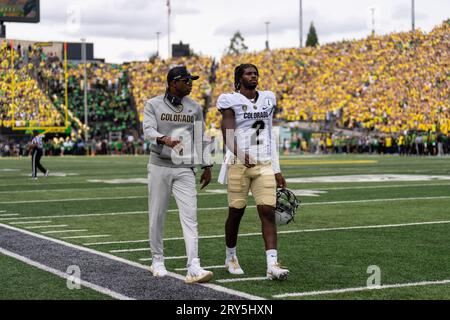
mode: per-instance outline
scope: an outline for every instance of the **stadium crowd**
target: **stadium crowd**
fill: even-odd
[[[140,121],[142,121],[144,106],[145,101],[152,97],[164,94],[167,87],[167,81],[166,76],[169,69],[175,65],[186,65],[192,74],[200,76],[200,80],[195,84],[191,97],[201,104],[206,112],[211,103],[212,93],[212,74],[215,64],[214,60],[208,57],[196,56],[188,58],[175,58],[169,61],[156,58],[149,62],[137,62],[124,65],[128,72],[133,96],[136,102],[137,111],[140,116]]]
[[[404,156],[441,156],[450,154],[450,135],[438,134],[431,132],[423,132],[413,131],[407,134],[402,134],[398,136],[385,136],[349,135],[341,133],[327,134],[315,133],[308,139],[303,138],[301,134],[296,133],[292,135],[291,139],[285,139],[281,143],[281,151],[285,154],[302,154],[306,153],[319,155],[328,154],[398,154]]]
[[[378,36],[356,41],[345,41],[314,48],[273,50],[242,55],[238,60],[251,62],[261,67],[261,88],[276,91],[278,100],[278,119],[286,121],[329,122],[334,121],[338,127],[370,133],[391,134],[398,134],[413,130],[441,132],[445,135],[449,134],[450,120],[450,108],[449,104],[450,88],[450,59],[449,55],[450,33],[450,21],[446,21],[428,34],[419,31]],[[233,72],[238,57],[231,55],[223,57],[217,73],[217,80],[213,98],[214,102],[221,93],[234,91],[233,84]],[[218,127],[220,117],[217,110],[212,108],[206,118]]]
[[[35,68],[34,60],[32,58],[34,54],[34,50],[32,47],[23,49],[19,47],[12,51],[9,43],[3,42],[0,48],[0,58],[1,62],[0,77],[0,127],[39,127],[60,126],[64,123],[61,113],[54,108],[48,96],[40,88],[36,79],[32,77],[32,73]]]
[[[87,77],[87,89],[88,117],[90,125],[90,133],[92,136],[107,137],[110,132],[126,132],[131,128],[137,128],[137,119],[135,111],[131,107],[131,98],[127,75],[122,66],[114,64],[107,64],[99,62],[91,62],[86,65]],[[46,92],[50,94],[55,104],[64,107],[65,85],[63,63],[57,58],[51,57],[42,60],[38,78],[41,82]],[[85,114],[84,103],[84,64],[71,64],[68,69],[68,88],[69,104],[73,113],[77,119],[84,119]]]
[[[225,55],[218,64],[210,58],[195,55],[188,58],[177,58],[167,61],[155,58],[148,62],[136,62],[119,65],[91,62],[87,65],[90,136],[93,140],[90,146],[82,146],[93,153],[112,154],[146,152],[146,146],[139,134],[145,99],[164,93],[166,86],[165,76],[172,65],[184,64],[202,79],[194,86],[193,98],[203,105],[208,131],[220,135],[220,115],[214,104],[221,93],[234,91],[233,76],[235,66],[242,62],[252,62],[260,67],[260,88],[275,91],[278,99],[277,124],[289,123],[291,127],[300,122],[321,124],[323,134],[315,134],[309,139],[300,139],[295,135],[283,142],[285,152],[337,153],[344,152],[395,153],[415,155],[440,155],[449,153],[450,105],[450,59],[449,55],[450,33],[450,19],[426,34],[420,31],[374,36],[365,39],[339,42],[313,48],[269,50],[239,55]],[[11,86],[13,79],[17,84],[16,105],[20,106],[16,111],[17,125],[43,124],[62,125],[65,84],[63,62],[53,55],[46,56],[39,48],[14,48],[15,71],[11,72],[11,52],[5,43],[1,46],[0,95],[0,126],[12,127]],[[67,138],[75,146],[80,144],[84,116],[83,75],[84,65],[70,64],[68,82],[70,118],[75,129],[75,136]],[[126,141],[112,147],[110,132],[121,134]],[[133,136],[133,148],[124,147]],[[340,134],[338,129],[344,129],[355,134]],[[63,147],[63,154],[77,148]],[[61,146],[68,142],[58,140]]]

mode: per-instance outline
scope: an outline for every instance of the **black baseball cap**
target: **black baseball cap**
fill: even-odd
[[[197,80],[201,77],[197,76],[194,76],[188,72],[186,67],[184,66],[179,66],[172,68],[168,73],[167,78],[167,82],[170,84],[172,81],[182,79],[186,79]]]

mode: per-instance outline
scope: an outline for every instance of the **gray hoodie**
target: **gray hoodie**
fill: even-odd
[[[208,144],[204,138],[204,125],[202,109],[200,105],[192,99],[186,96],[182,100],[182,106],[175,107],[165,98],[165,94],[151,99],[145,102],[143,127],[145,139],[151,141],[151,152],[150,163],[156,165],[167,167],[182,168],[194,168],[197,164],[203,167],[211,165],[211,161],[207,150]],[[180,153],[166,146],[156,144],[156,139],[166,136],[181,140],[183,147]]]

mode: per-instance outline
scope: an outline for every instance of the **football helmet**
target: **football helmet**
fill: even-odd
[[[277,204],[275,212],[276,221],[277,225],[286,225],[293,221],[298,208],[299,208],[301,201],[297,199],[293,192],[287,189],[278,189],[277,192]]]

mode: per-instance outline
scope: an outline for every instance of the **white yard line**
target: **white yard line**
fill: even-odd
[[[139,240],[121,241],[105,242],[87,243],[82,245],[87,246],[102,245],[106,245],[123,244],[127,244],[144,243],[148,243],[149,241],[149,239],[145,240]]]
[[[10,224],[12,225],[22,225],[35,224],[52,223],[52,221],[32,221],[28,222],[14,222]]]
[[[189,258],[186,256],[179,256],[177,257],[164,257],[164,260],[181,260]],[[139,259],[139,261],[145,262],[152,261],[152,258],[142,258],[144,259]],[[149,248],[148,250],[150,250]]]
[[[310,188],[312,189],[320,191],[331,190],[356,190],[373,189],[400,188],[419,187],[423,188],[424,187],[447,186],[450,186],[450,183],[441,183],[437,184],[424,184],[392,185],[388,185],[366,186],[344,187],[319,188]]]
[[[450,284],[450,280],[443,280],[441,281],[428,281],[412,283],[399,284],[389,285],[385,285],[372,287],[368,287],[350,288],[330,290],[320,291],[316,291],[297,293],[289,293],[277,295],[274,295],[273,298],[280,298],[278,299],[293,297],[303,297],[325,295],[333,294],[348,293],[365,291],[386,290],[384,289],[402,288],[422,286],[430,286],[437,285]]]
[[[375,199],[362,200],[348,201],[342,201],[328,202],[306,203],[302,204],[302,206],[306,206],[325,205],[344,204],[365,203],[369,202],[373,203],[380,202],[391,202],[400,201],[431,200],[441,200],[450,199],[450,196],[442,196],[438,197],[425,197],[407,198]]]
[[[18,255],[9,251],[0,248],[0,253],[20,261],[26,264],[39,269],[53,274],[61,278],[72,281],[73,279],[71,275],[52,268],[48,267],[37,262],[31,260],[23,256]],[[133,299],[118,293],[102,287],[80,279],[80,284],[85,287],[89,288],[93,290],[116,299],[123,300],[135,300]]]
[[[88,236],[81,236],[65,237],[60,238],[66,240],[73,239],[82,239],[99,238],[106,238],[111,236],[109,235],[92,235]]]
[[[96,191],[124,189],[123,190],[129,189],[144,188],[148,187],[145,185],[135,185],[137,186],[123,187],[116,187],[88,188],[56,189],[43,189],[33,190],[11,191],[0,191],[0,194],[15,194],[34,193],[65,192],[81,191],[92,190]],[[373,186],[345,187],[318,188],[312,188],[315,190],[352,190],[373,189],[396,188],[423,187],[448,186],[450,186],[450,183],[442,183],[436,184],[428,183],[430,184],[424,183],[424,184],[384,185]],[[199,193],[198,196],[222,196],[225,194],[219,193],[210,193],[206,192],[204,193]],[[226,192],[226,188],[222,190]],[[7,211],[0,211],[1,212],[5,212]]]
[[[450,196],[438,196],[436,197],[421,197],[399,198],[373,199],[362,200],[344,201],[323,202],[303,203],[302,206],[318,206],[325,205],[348,204],[365,203],[372,202],[370,203],[385,202],[410,201],[424,200],[422,201],[431,200],[445,200],[450,199]],[[8,218],[0,218],[1,221],[17,220],[26,219],[36,219],[63,218],[70,217],[68,218],[79,217],[85,217],[106,216],[123,215],[146,214],[148,211],[138,211],[134,212],[120,212],[116,213],[94,214],[65,215],[48,216],[38,217]],[[216,207],[214,208],[199,208],[198,212],[222,210],[227,210],[229,207]],[[173,213],[178,212],[178,209],[171,209],[166,212]],[[256,206],[249,206],[246,208],[252,209],[256,208]],[[105,199],[103,198],[92,198],[91,200]],[[81,199],[70,199],[70,201],[76,201]],[[121,199],[119,198],[110,198],[113,199]]]
[[[207,270],[220,269],[224,269],[226,268],[225,265],[221,265],[217,266],[202,266],[202,268]],[[189,269],[187,268],[179,268],[175,269],[175,271],[186,271]]]
[[[68,225],[49,225],[45,226],[41,226],[25,227],[25,228],[30,230],[37,229],[55,228],[61,228],[68,227]]]
[[[3,217],[16,217],[21,215],[19,214],[0,214],[0,218]]]
[[[47,235],[51,234],[68,233],[77,233],[86,232],[89,230],[62,230],[58,231],[49,231],[43,232],[41,233]]]
[[[128,197],[109,197],[87,198],[82,198],[60,199],[38,200],[17,201],[7,202],[0,202],[0,204],[20,204],[41,203],[49,203],[68,202],[89,201],[94,201],[115,200],[128,200],[141,199],[148,198],[148,196],[130,196]]]
[[[72,244],[64,241],[55,239],[31,232],[20,229],[0,223],[1,227],[23,233],[29,235],[68,247],[75,249],[104,257],[111,260],[127,264],[147,271],[149,270],[148,266],[143,265],[139,263],[121,258],[113,255],[101,252],[87,248],[77,245]],[[253,300],[264,300],[266,299],[256,296],[252,295],[242,292],[226,288],[212,284],[202,284],[200,285],[220,292],[223,292],[229,294],[238,296],[246,299]],[[176,279],[184,281],[186,277],[173,273],[169,272],[169,276]]]
[[[39,219],[61,218],[70,218],[91,217],[97,217],[114,216],[129,215],[148,214],[148,212],[146,211],[140,211],[136,212],[120,212],[114,213],[82,214],[64,215],[42,216],[25,217],[17,218],[0,218],[0,221],[18,221],[22,220]]]
[[[278,231],[278,234],[289,234],[306,233],[325,232],[336,231],[359,230],[370,229],[393,228],[397,228],[414,226],[431,225],[450,224],[450,221],[433,221],[429,222],[424,222],[401,224],[377,225],[362,226],[344,227],[333,228],[311,229],[296,230],[282,231]],[[149,241],[148,239],[146,240],[126,241],[108,242],[86,243],[85,246],[108,245],[123,244],[144,243]],[[209,236],[200,236],[199,239],[211,239],[224,238],[226,235],[213,235]],[[262,233],[249,233],[245,234],[240,234],[239,237],[245,237],[260,236]],[[184,237],[175,237],[173,238],[167,238],[163,241],[173,241],[184,240]],[[143,247],[142,249],[133,249],[136,250],[145,251]]]
[[[130,249],[118,250],[114,250],[108,251],[111,253],[124,253],[137,252],[150,251],[150,248],[148,247],[146,248]]]
[[[349,187],[311,188],[319,191],[324,190],[354,190],[375,189],[398,188],[423,187],[450,186],[450,183],[435,183],[437,184],[429,183],[429,184],[426,183],[422,184],[414,184],[392,185],[361,186]],[[138,185],[130,187],[120,187],[88,188],[56,189],[44,189],[34,190],[12,191],[1,191],[0,194],[14,194],[33,193],[66,192],[93,190],[95,191],[128,189],[145,188],[147,187],[144,185]],[[26,201],[3,203],[4,204],[15,204],[35,202],[50,202],[71,201],[71,199],[55,200],[51,199],[49,200],[30,201]],[[226,195],[227,188],[222,190],[226,193],[212,193],[204,192],[198,194],[198,196],[222,196]],[[107,200],[114,199],[127,199],[146,198],[149,196],[145,195],[146,196],[131,196],[119,198],[92,198],[95,199],[103,199]],[[83,198],[79,201],[86,201],[90,200],[90,198]]]
[[[231,283],[242,282],[259,281],[266,281],[269,279],[266,277],[256,277],[252,278],[242,278],[226,279],[216,280],[216,282],[221,283]]]
[[[440,196],[438,197],[427,197],[405,198],[372,199],[370,200],[343,201],[325,202],[303,203],[302,206],[320,206],[325,205],[348,204],[364,203],[371,202],[373,203],[380,202],[412,201],[421,200],[425,201],[428,200],[445,200],[450,199],[450,196]],[[88,214],[60,215],[36,217],[4,218],[0,217],[0,221],[14,221],[34,219],[66,218],[93,217],[113,216],[128,215],[148,214],[148,211],[136,211],[134,212],[124,212],[110,213]],[[228,210],[228,207],[216,207],[214,208],[199,208],[197,212],[204,212],[220,210]],[[166,212],[173,213],[178,212],[178,209],[171,209]],[[248,206],[247,209],[255,209],[257,206]]]
[[[33,193],[66,192],[94,190],[95,191],[119,190],[123,190],[141,188],[148,188],[144,185],[135,185],[137,186],[123,187],[116,187],[88,188],[56,189],[43,189],[33,190],[11,191],[0,191],[0,194],[16,194]],[[440,183],[436,184],[430,183],[426,183],[422,184],[414,184],[392,185],[363,186],[347,187],[341,187],[319,188],[312,188],[315,190],[353,190],[374,189],[397,188],[422,187],[449,186],[449,183]],[[199,193],[198,196],[208,196],[223,195],[225,194],[207,193]],[[226,192],[226,188],[222,190]],[[0,211],[2,213],[7,211]]]
[[[117,189],[134,189],[138,187],[144,188],[148,187],[144,185],[135,185],[137,186],[121,187],[116,187],[110,186],[112,187],[92,188],[82,188],[60,189],[44,189],[32,190],[10,191],[0,191],[0,194],[14,194],[33,193],[37,193],[62,192],[66,192],[94,190],[95,191]]]
[[[0,184],[0,187],[13,187],[30,186],[30,183],[27,183],[23,184]],[[67,185],[67,181],[63,182],[52,182],[51,185]],[[26,180],[25,178],[24,180]]]
[[[407,227],[412,226],[429,225],[446,224],[450,224],[450,221],[435,221],[431,222],[412,223],[404,224],[396,224],[384,225],[362,226],[349,227],[331,228],[314,229],[296,230],[282,231],[278,231],[278,234],[292,234],[303,233],[324,232],[337,231],[360,230],[369,229],[392,228]],[[212,236],[202,236],[198,239],[209,239],[224,238],[226,235],[214,235]],[[260,232],[256,233],[239,234],[240,237],[244,237],[261,236]],[[164,241],[173,241],[184,240],[184,237],[176,237],[164,239]]]

